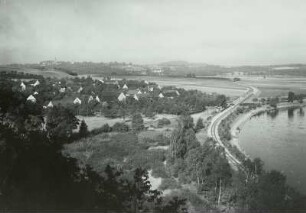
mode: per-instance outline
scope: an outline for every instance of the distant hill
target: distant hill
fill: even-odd
[[[58,62],[55,64],[50,65],[34,64],[16,64],[0,66],[0,70],[23,71],[34,74],[39,74],[50,77],[57,77],[96,74],[109,75],[113,76],[122,75],[152,75],[149,72],[159,66],[162,70],[164,75],[169,76],[213,76],[230,74],[235,75],[238,73],[244,75],[264,75],[269,76],[273,75],[292,76],[306,76],[306,64],[285,64],[273,65],[251,66],[235,66],[229,67],[218,65],[213,65],[205,63],[192,63],[181,60],[171,61],[148,65],[140,65],[114,62],[106,63],[80,62],[71,63],[69,62]]]

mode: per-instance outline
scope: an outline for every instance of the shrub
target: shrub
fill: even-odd
[[[161,118],[163,119],[159,119],[158,122],[157,126],[160,128],[164,126],[164,125],[168,125],[172,123],[171,122],[170,120],[166,118]]]
[[[120,123],[119,122],[115,123],[112,127],[112,131],[119,132],[125,132],[129,131],[129,126],[124,123]]]
[[[94,129],[91,131],[91,134],[95,135],[103,133],[107,133],[112,131],[111,127],[107,124],[104,124],[102,127]]]
[[[173,189],[180,189],[181,187],[181,185],[177,183],[177,181],[173,178],[167,178],[163,179],[160,186],[159,187],[160,190]]]

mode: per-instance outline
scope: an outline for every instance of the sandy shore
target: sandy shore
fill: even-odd
[[[245,151],[242,148],[239,143],[239,134],[243,127],[245,123],[251,119],[254,116],[262,112],[266,111],[273,110],[271,107],[267,106],[262,106],[262,107],[252,110],[247,113],[243,114],[240,116],[232,123],[231,128],[231,135],[232,137],[231,144],[236,146],[240,151],[248,157],[249,157]],[[303,104],[297,103],[282,103],[277,106],[277,109],[284,109],[292,107],[302,107],[306,106],[306,103],[301,103]]]

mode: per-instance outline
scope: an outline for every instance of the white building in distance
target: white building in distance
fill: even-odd
[[[159,98],[164,98],[164,96],[161,92],[159,95]]]

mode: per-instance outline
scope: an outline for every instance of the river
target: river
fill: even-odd
[[[270,170],[274,169],[280,171],[286,175],[288,183],[302,193],[306,194],[306,118],[305,114],[306,108],[290,109],[284,109],[273,112],[265,112],[251,118],[243,127],[239,136],[240,145],[251,158],[258,157],[262,159],[265,165],[265,170]]]

